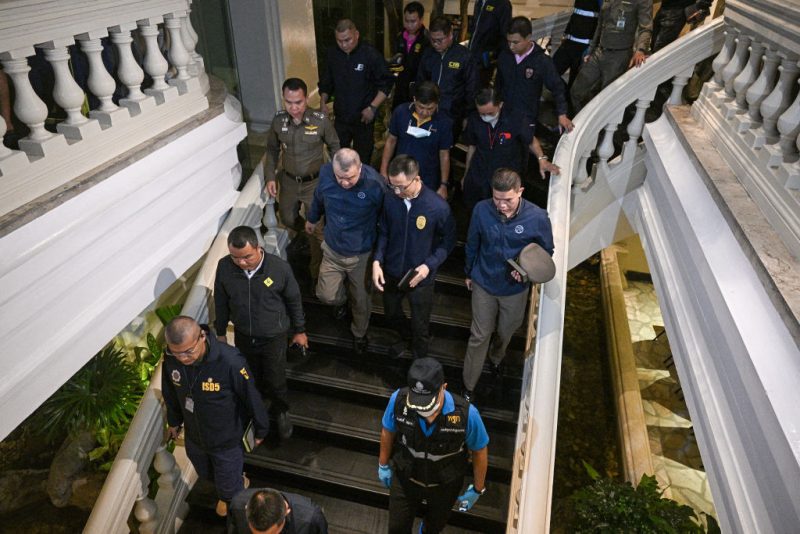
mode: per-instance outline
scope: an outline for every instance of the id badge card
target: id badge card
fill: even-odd
[[[186,397],[185,402],[185,408],[189,413],[193,413],[194,407],[194,402],[192,397]]]
[[[620,13],[616,22],[616,29],[620,30],[624,30],[626,22],[625,15],[624,11],[620,11]]]

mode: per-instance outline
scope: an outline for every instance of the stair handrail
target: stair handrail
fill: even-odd
[[[612,170],[607,161],[613,154],[613,134],[622,119],[625,108],[632,103],[637,103],[637,114],[627,129],[630,135],[629,146],[638,146],[644,123],[645,112],[659,85],[673,78],[673,91],[668,103],[680,104],[682,91],[692,74],[696,63],[715,54],[722,48],[724,21],[719,18],[694,30],[647,59],[642,67],[629,70],[590,101],[574,119],[575,129],[560,139],[553,162],[561,168],[561,175],[551,177],[548,201],[548,210],[553,229],[556,272],[554,279],[542,286],[539,298],[538,319],[532,357],[527,353],[524,370],[510,496],[507,533],[549,533],[550,526],[559,396],[570,233],[572,188],[587,182],[586,162],[597,146],[599,161],[596,172],[607,173]],[[618,160],[633,156],[634,151],[627,151]],[[601,141],[598,148],[598,137],[604,132]]]
[[[177,528],[176,520],[184,518],[187,510],[185,499],[197,478],[195,471],[182,450],[183,446],[177,446],[174,457],[166,448],[166,411],[164,407],[161,388],[162,371],[159,363],[118,452],[84,529],[85,534],[129,533],[128,522],[132,508],[140,524],[139,530],[142,534],[175,532]],[[228,252],[227,237],[232,229],[240,225],[258,226],[264,207],[274,212],[274,198],[264,199],[263,160],[246,183],[212,243],[180,313],[196,318],[200,322],[207,322],[217,263]],[[154,500],[148,497],[150,482],[148,472],[152,463],[160,475],[158,479],[158,491]]]

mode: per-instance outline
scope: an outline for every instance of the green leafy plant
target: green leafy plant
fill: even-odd
[[[168,305],[157,308],[155,312],[158,317],[163,325],[167,325],[173,318],[181,314],[182,306],[181,304],[174,304],[172,305]]]
[[[46,401],[39,411],[39,430],[47,439],[54,440],[65,432],[71,434],[86,430],[97,433],[103,429],[126,428],[137,408],[141,395],[137,373],[135,367],[125,359],[124,352],[112,344],[105,347]]]
[[[569,499],[565,521],[565,531],[577,533],[604,533],[675,534],[719,532],[719,528],[712,516],[707,516],[708,530],[703,527],[693,508],[663,497],[663,492],[654,476],[644,475],[635,489],[630,483],[601,477],[597,471],[584,462],[584,465],[593,483],[575,492]]]

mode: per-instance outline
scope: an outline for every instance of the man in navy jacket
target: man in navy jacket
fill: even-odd
[[[256,388],[245,360],[235,348],[217,341],[205,325],[201,326],[192,318],[178,315],[165,328],[166,348],[162,374],[162,392],[166,407],[170,438],[177,439],[181,426],[185,426],[185,443],[186,453],[200,477],[214,482],[218,496],[217,513],[223,516],[227,515],[227,505],[243,488],[243,448],[242,439],[248,420],[253,420],[256,445],[268,434],[269,422],[263,402]]]
[[[327,113],[327,102],[330,96],[335,95],[334,108],[335,117],[334,126],[342,147],[353,147],[364,162],[370,163],[374,144],[374,120],[378,109],[390,93],[395,80],[389,71],[383,56],[371,45],[359,42],[359,33],[354,23],[348,19],[338,21],[335,30],[336,46],[329,47],[325,67],[320,73],[319,89],[321,104],[320,111]]]
[[[422,183],[417,162],[410,156],[402,154],[392,160],[388,167],[389,187],[395,194],[385,196],[373,266],[373,282],[377,289],[383,292],[384,309],[387,323],[395,326],[403,339],[407,338],[399,327],[406,321],[402,309],[402,299],[407,295],[411,311],[411,329],[412,351],[415,358],[426,357],[430,340],[429,327],[436,271],[455,246],[456,236],[455,220],[446,201]],[[398,283],[408,271],[417,271],[408,283],[408,288],[398,287]],[[400,351],[397,343],[392,349],[395,354]]]
[[[384,197],[385,187],[384,180],[375,169],[362,163],[357,152],[351,149],[343,148],[334,154],[332,163],[324,164],[320,172],[320,179],[307,217],[306,232],[311,234],[323,215],[325,216],[324,240],[322,244],[323,256],[316,291],[317,297],[325,304],[340,306],[349,298],[352,316],[351,331],[354,338],[354,349],[357,354],[364,354],[367,349],[367,332],[371,308],[371,301],[366,281],[366,275],[370,256],[377,237],[377,224]]]
[[[466,262],[465,269],[467,286],[472,292],[472,325],[463,367],[464,396],[474,402],[473,394],[488,352],[493,372],[498,375],[508,345],[513,334],[523,322],[530,284],[523,282],[518,272],[509,269],[507,259],[516,259],[523,248],[530,243],[536,243],[552,255],[554,248],[551,225],[546,211],[521,197],[523,190],[519,174],[512,170],[500,167],[492,177],[492,198],[479,202],[473,212],[465,248]]]

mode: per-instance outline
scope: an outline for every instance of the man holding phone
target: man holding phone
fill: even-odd
[[[455,246],[456,238],[455,220],[446,201],[422,183],[417,160],[403,153],[393,159],[388,166],[388,187],[394,194],[385,196],[373,264],[373,282],[376,288],[383,293],[384,310],[386,321],[397,328],[401,339],[390,348],[390,356],[399,356],[405,348],[403,339],[410,337],[403,331],[406,321],[402,309],[402,299],[408,297],[411,313],[411,329],[412,350],[414,358],[426,357],[430,339],[429,326],[434,290],[435,273]]]

